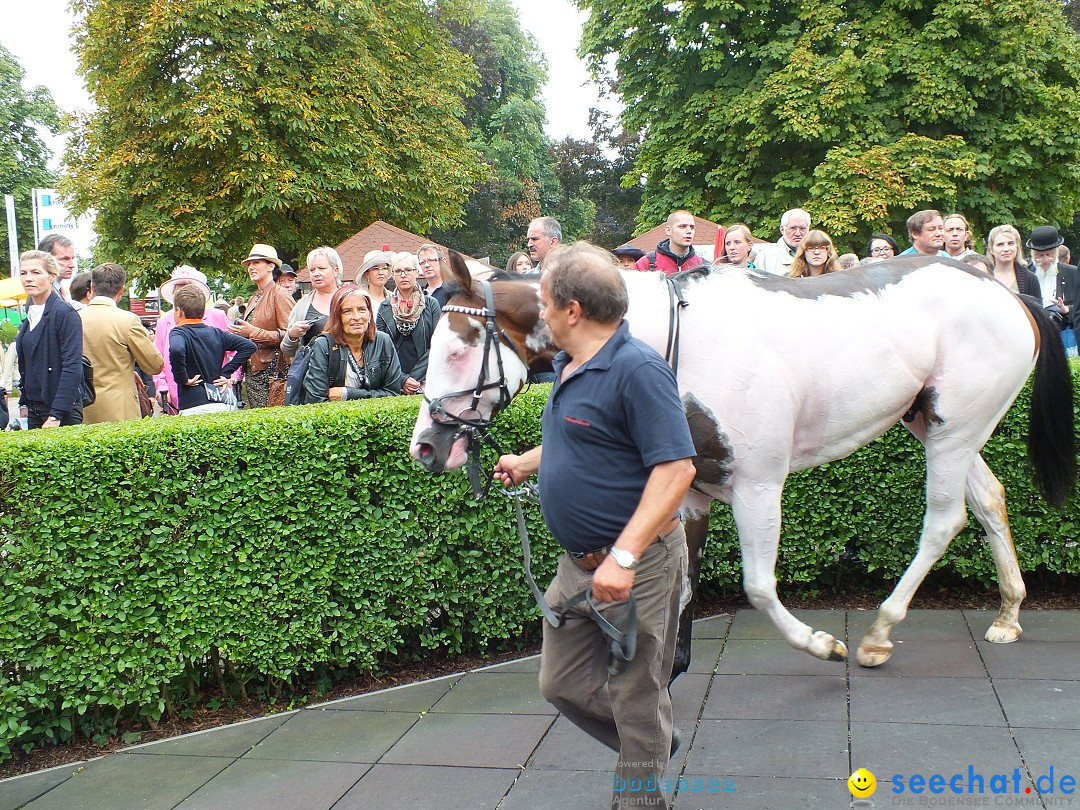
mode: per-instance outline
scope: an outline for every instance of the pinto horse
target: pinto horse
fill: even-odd
[[[987,274],[948,258],[906,256],[816,278],[794,279],[732,269],[667,278],[661,273],[623,273],[631,305],[626,316],[633,334],[677,362],[677,377],[696,450],[696,478],[683,507],[699,519],[689,537],[695,588],[710,500],[731,504],[739,538],[746,595],[756,608],[764,611],[792,646],[823,660],[845,660],[845,643],[796,619],[778,600],[775,575],[781,520],[781,495],[787,474],[848,456],[901,421],[925,447],[927,468],[926,507],[917,553],[857,648],[858,663],[872,668],[891,657],[890,630],[904,618],[915,590],[966,522],[965,499],[989,538],[998,578],[1002,606],[984,638],[1004,644],[1020,637],[1019,607],[1026,594],[1009,528],[1003,488],[979,453],[1035,368],[1029,424],[1029,458],[1043,495],[1060,507],[1074,487],[1076,470],[1072,383],[1060,339],[1037,301],[1021,299]],[[471,441],[525,384],[529,368],[547,364],[556,350],[540,315],[539,278],[494,277],[490,282],[474,282],[459,256],[449,262],[455,287],[433,336],[425,388],[429,406],[420,410],[411,440],[410,454],[432,473],[463,466]],[[681,633],[682,666],[688,661],[689,633]],[[684,631],[691,617],[684,592]]]

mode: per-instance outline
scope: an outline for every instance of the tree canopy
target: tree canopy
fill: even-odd
[[[1071,222],[1078,196],[1075,179],[1080,169],[1080,137],[1068,118],[1080,105],[1080,40],[1067,26],[1061,0],[805,0],[799,4],[763,0],[575,0],[590,13],[581,48],[598,74],[614,65],[613,81],[625,104],[624,126],[644,136],[634,172],[647,176],[640,223],[655,223],[679,206],[723,222],[743,220],[772,234],[783,210],[800,205],[836,237],[853,244],[878,228],[904,235],[903,219],[915,209],[932,207],[965,212],[979,233],[998,223]]]
[[[41,86],[28,91],[23,86],[25,72],[11,53],[0,44],[0,194],[11,194],[15,197],[18,244],[20,252],[33,248],[32,189],[36,187],[52,187],[56,176],[47,168],[51,152],[40,136],[38,126],[54,134],[59,132],[59,112],[48,90]],[[10,260],[6,217],[0,212],[0,267],[6,275]]]
[[[461,120],[466,96],[478,78],[470,60],[451,47],[448,33],[423,0],[192,0],[178,4],[151,0],[75,0],[80,65],[97,109],[77,120],[76,137],[64,158],[70,177],[61,187],[70,194],[75,211],[97,208],[98,256],[124,262],[153,284],[181,261],[208,269],[232,267],[253,242],[270,242],[284,255],[296,256],[319,244],[334,244],[379,217],[420,232],[457,222],[466,196],[485,173]]]

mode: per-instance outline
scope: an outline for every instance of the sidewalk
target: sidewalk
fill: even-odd
[[[676,719],[686,741],[673,762],[671,777],[686,777],[674,803],[677,809],[777,810],[851,807],[846,778],[860,766],[876,774],[875,806],[1080,807],[1080,611],[1030,611],[1020,614],[1025,636],[1015,645],[991,645],[981,639],[994,614],[988,611],[913,611],[894,633],[894,659],[875,670],[817,660],[789,648],[762,614],[749,609],[696,622],[693,666],[672,687]],[[561,718],[538,694],[535,657],[140,746],[103,758],[0,781],[0,810],[11,808],[260,808],[439,810],[604,810],[609,806],[614,755]],[[869,611],[797,611],[800,620],[856,643],[875,615]],[[943,785],[944,792],[935,796],[926,785]],[[984,794],[965,792],[983,781]],[[948,788],[953,776],[963,795]]]

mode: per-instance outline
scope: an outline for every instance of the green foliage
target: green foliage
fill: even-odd
[[[0,437],[0,560],[0,760],[43,743],[114,736],[122,720],[154,724],[200,686],[218,685],[223,703],[254,689],[275,697],[312,681],[326,685],[336,673],[381,669],[434,653],[515,649],[538,634],[538,613],[524,582],[512,503],[496,493],[477,505],[462,473],[431,477],[408,459],[407,448],[419,398],[385,399],[4,434]],[[847,459],[790,476],[785,492],[778,579],[799,591],[841,590],[845,579],[870,578],[889,587],[914,555],[923,509],[925,467],[920,446],[900,427]],[[1055,513],[1034,493],[1024,462],[1028,396],[1025,391],[982,453],[1007,489],[1014,538],[1022,570],[1080,575],[1080,516],[1075,499],[1064,514]],[[705,588],[737,588],[742,574],[730,509],[716,504],[703,572]],[[506,452],[535,446],[548,386],[536,386],[520,395],[496,423],[495,435]],[[989,587],[994,579],[992,558],[974,524],[967,526],[937,566]],[[526,509],[536,575],[541,582],[553,573],[557,550],[536,507]]]
[[[276,0],[203,0],[166,4],[145,0],[75,0],[79,62],[96,107],[77,122],[77,137],[64,156],[70,177],[61,187],[71,195],[76,212],[96,207],[99,257],[134,267],[152,288],[178,263],[189,262],[212,274],[234,266],[253,241],[272,243],[289,258],[320,244],[334,244],[378,217],[419,232],[457,221],[467,193],[485,174],[460,118],[477,74],[468,59],[452,48],[447,34],[422,0],[316,0],[308,4]]]
[[[55,175],[47,168],[51,152],[41,139],[36,128],[41,127],[54,134],[60,131],[59,111],[46,87],[37,87],[28,92],[22,87],[25,73],[12,54],[0,44],[0,134],[0,195],[13,194],[16,208],[16,225],[20,252],[34,248],[32,188],[51,187],[55,182]],[[0,266],[6,276],[10,260],[6,217],[0,214]]]
[[[930,3],[901,0],[808,0],[799,4],[751,0],[685,0],[675,13],[654,0],[577,0],[590,13],[581,47],[597,73],[606,74],[613,63],[613,83],[626,105],[622,120],[628,131],[644,133],[637,164],[627,180],[647,175],[641,223],[659,221],[672,209],[683,206],[724,223],[743,219],[764,234],[774,232],[781,212],[796,205],[806,208],[844,244],[862,244],[873,229],[905,236],[904,219],[917,207],[964,211],[980,234],[999,222],[1070,224],[1077,204],[1076,173],[1080,166],[1080,135],[1061,121],[1061,112],[1080,104],[1080,68],[1074,58],[1080,39],[1067,25],[1059,0],[946,0]]]

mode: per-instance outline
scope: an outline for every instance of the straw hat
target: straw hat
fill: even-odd
[[[244,265],[255,260],[266,260],[271,262],[280,269],[282,263],[278,256],[276,249],[272,246],[265,244],[257,243],[252,247],[247,258],[240,263]]]
[[[366,273],[375,266],[381,264],[392,265],[394,257],[393,253],[376,250],[371,250],[365,254],[363,263],[360,268],[356,276],[357,281],[362,279]]]
[[[163,283],[159,288],[159,296],[167,301],[170,305],[174,304],[174,296],[176,287],[186,284],[193,284],[199,287],[208,302],[212,300],[212,293],[207,283],[207,276],[192,266],[183,265],[175,268],[169,280]]]

